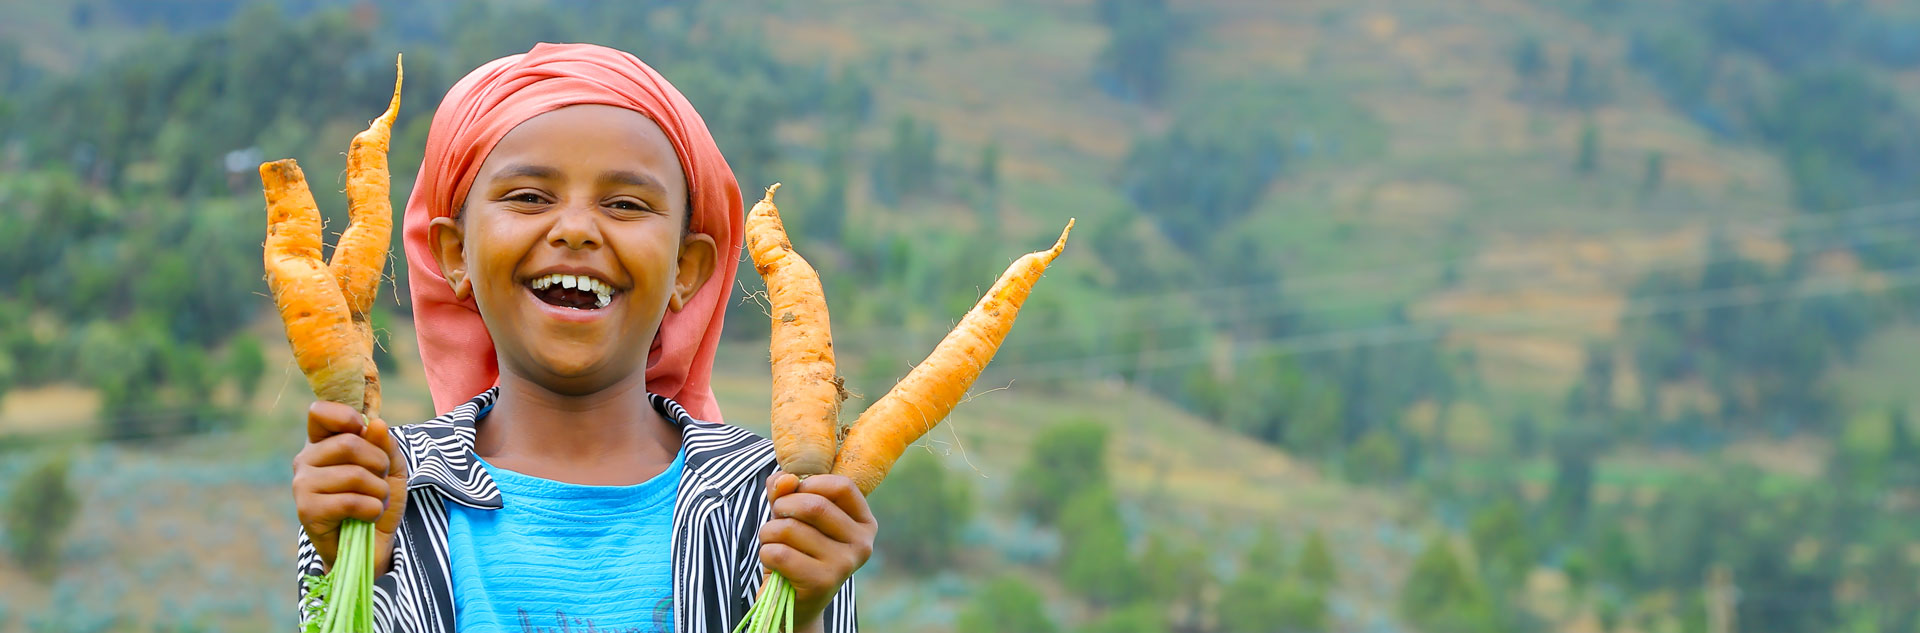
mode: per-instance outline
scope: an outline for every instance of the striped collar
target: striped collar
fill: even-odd
[[[477,419],[496,402],[499,388],[493,387],[445,414],[425,422],[394,427],[409,465],[409,489],[429,488],[460,504],[479,509],[499,509],[502,503],[499,491],[486,469],[479,466],[474,450]],[[681,428],[686,459],[684,470],[687,482],[704,478],[703,468],[717,452],[700,448],[721,445],[732,446],[741,434],[752,434],[740,428],[694,419],[680,404],[665,396],[649,393],[649,401],[665,419]]]

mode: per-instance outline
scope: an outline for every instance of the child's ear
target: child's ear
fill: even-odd
[[[467,275],[467,267],[464,255],[464,234],[461,224],[452,217],[440,217],[431,221],[430,228],[433,244],[433,254],[443,276],[449,283],[456,299],[463,301],[471,296],[472,284]]]
[[[676,312],[682,309],[706,283],[714,270],[717,258],[717,246],[712,236],[704,233],[688,233],[683,239],[679,251],[673,293],[669,302],[669,309]]]

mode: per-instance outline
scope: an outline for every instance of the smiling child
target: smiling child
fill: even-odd
[[[294,496],[301,525],[300,575],[325,573],[346,517],[376,522],[376,625],[381,631],[731,631],[745,614],[766,571],[778,571],[795,586],[798,630],[855,631],[852,575],[869,557],[877,526],[862,494],[845,477],[780,474],[769,441],[723,422],[707,383],[739,257],[742,208],[739,187],[697,112],[667,80],[629,54],[595,45],[545,45],[480,66],[452,88],[434,115],[424,162],[404,216],[406,252],[422,359],[439,418],[390,429],[341,405],[316,401],[308,416],[309,443],[295,459]]]

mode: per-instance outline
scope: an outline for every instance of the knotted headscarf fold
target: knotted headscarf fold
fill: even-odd
[[[405,211],[403,235],[419,349],[436,410],[444,413],[497,383],[498,363],[492,340],[472,299],[458,301],[434,260],[431,220],[456,214],[485,159],[497,142],[517,125],[540,114],[570,105],[599,104],[632,109],[654,120],[668,136],[688,181],[691,232],[711,234],[719,248],[714,275],[680,311],[668,311],[648,352],[646,376],[649,391],[674,398],[699,420],[722,421],[708,382],[734,280],[742,233],[742,202],[735,178],[700,116],[682,94],[654,70],[629,53],[594,45],[541,43],[528,52],[495,60],[472,71],[449,90],[433,117],[421,168]]]

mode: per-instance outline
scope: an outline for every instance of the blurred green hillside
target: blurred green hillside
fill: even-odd
[[[777,180],[796,241],[823,274],[850,389],[870,400],[916,363],[1014,256],[1046,246],[1070,216],[1080,227],[975,393],[873,499],[885,525],[879,556],[861,573],[862,621],[870,630],[1257,631],[1905,632],[1920,629],[1920,443],[1914,426],[1920,263],[1920,4],[1887,0],[1430,0],[610,3],[569,0],[426,3],[63,0],[10,7],[0,25],[0,483],[0,631],[255,630],[291,623],[293,529],[286,478],[306,393],[261,284],[259,161],[299,158],[337,227],[345,209],[336,185],[348,139],[385,104],[394,53],[405,53],[408,82],[392,155],[396,192],[409,191],[436,101],[467,69],[542,41],[592,41],[631,51],[664,72],[700,110],[749,193]],[[757,277],[743,270],[715,384],[730,422],[764,430],[768,391]],[[403,275],[396,275],[377,312],[392,421],[428,418]]]

